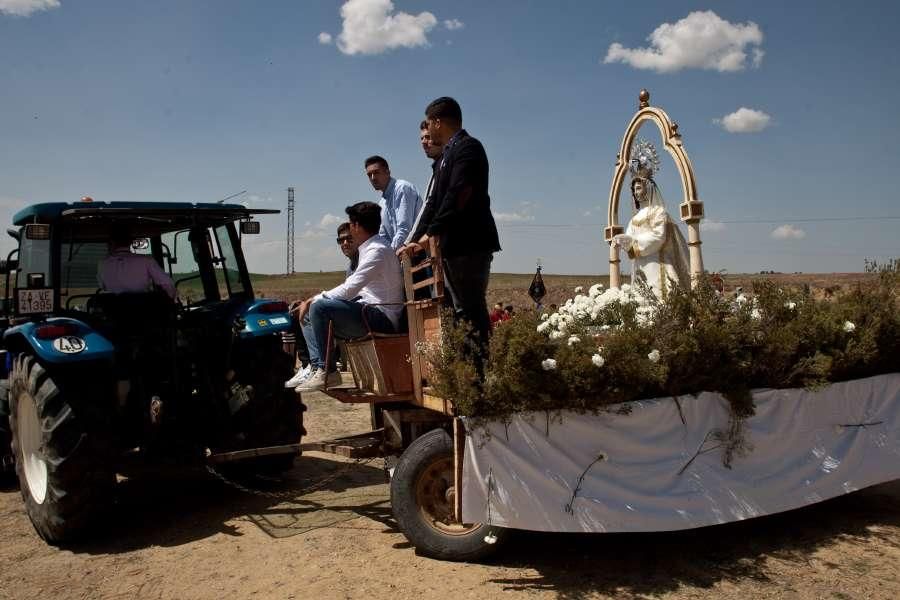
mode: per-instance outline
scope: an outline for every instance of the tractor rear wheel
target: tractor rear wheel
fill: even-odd
[[[453,507],[456,491],[453,486],[453,454],[451,437],[442,429],[435,429],[416,439],[401,455],[391,480],[391,503],[394,516],[402,532],[423,555],[443,560],[458,561],[471,561],[483,559],[495,551],[508,532],[504,529],[484,524],[463,524],[455,521]]]
[[[7,480],[13,477],[14,469],[14,464],[11,446],[11,435],[9,427],[9,405],[8,401],[9,391],[8,379],[0,380],[0,485],[6,484]]]
[[[15,362],[10,380],[10,419],[13,452],[22,495],[28,516],[39,535],[49,543],[60,543],[73,540],[86,531],[95,518],[112,500],[115,478],[111,451],[105,442],[110,432],[103,429],[99,411],[102,405],[96,398],[86,398],[74,393],[64,393],[43,367],[32,356],[22,355]]]

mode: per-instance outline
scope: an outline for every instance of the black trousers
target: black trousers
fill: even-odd
[[[457,319],[464,319],[472,325],[477,337],[474,341],[481,350],[481,355],[485,356],[491,327],[486,300],[486,296],[493,253],[486,252],[443,259],[445,283],[450,294],[445,294],[445,304],[451,306]]]

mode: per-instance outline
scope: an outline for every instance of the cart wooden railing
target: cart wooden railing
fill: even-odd
[[[441,343],[441,310],[443,305],[445,292],[443,266],[439,247],[434,239],[429,239],[425,252],[425,256],[416,261],[408,255],[404,255],[401,261],[405,286],[409,344],[409,357],[412,370],[414,403],[420,406],[448,414],[453,414],[452,403],[434,395],[428,385],[430,369],[425,352]]]

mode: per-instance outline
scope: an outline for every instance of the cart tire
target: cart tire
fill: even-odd
[[[391,501],[393,514],[400,529],[421,554],[437,559],[453,561],[473,561],[485,558],[497,550],[506,536],[507,530],[483,524],[461,525],[453,521],[452,483],[453,479],[453,454],[451,437],[442,429],[435,429],[416,439],[404,452],[399,459],[391,481]],[[484,540],[489,534],[496,542],[491,544]]]
[[[10,395],[12,446],[20,488],[28,516],[38,534],[49,543],[56,544],[74,540],[86,532],[94,521],[112,501],[116,474],[111,463],[113,456],[104,440],[110,432],[103,432],[102,419],[96,413],[102,403],[96,398],[81,398],[74,394],[65,394],[42,366],[32,356],[21,356],[16,360],[10,382]]]

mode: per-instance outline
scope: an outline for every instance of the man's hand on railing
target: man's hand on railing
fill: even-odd
[[[400,247],[396,250],[396,255],[402,258],[405,254],[411,257],[417,253],[423,251],[424,249],[421,245],[415,242],[411,242]]]
[[[418,252],[427,252],[428,254],[434,256],[440,242],[439,236],[430,236],[426,233],[418,241],[403,245],[396,252],[397,256],[401,256],[405,253],[411,257]]]

